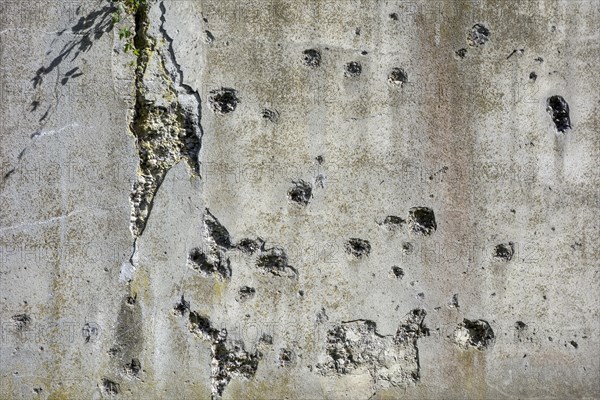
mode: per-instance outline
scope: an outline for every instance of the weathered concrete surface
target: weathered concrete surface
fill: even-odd
[[[1,119],[0,234],[0,398],[326,398],[330,399],[405,398],[600,398],[599,239],[600,82],[598,78],[600,5],[597,1],[311,1],[151,1],[113,26],[114,5],[104,0],[18,2],[0,0]],[[124,51],[127,40],[118,36],[126,28],[138,33],[131,43],[137,54]]]

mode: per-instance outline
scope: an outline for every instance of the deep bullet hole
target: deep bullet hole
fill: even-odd
[[[298,293],[299,296],[302,297],[306,294],[305,293],[304,290],[299,290]]]
[[[230,88],[220,88],[222,89],[214,90],[210,91],[209,99],[209,103],[211,108],[215,113],[220,114],[226,114],[231,112],[236,109],[237,105],[240,101],[237,96],[237,90]]]
[[[291,365],[294,363],[295,359],[295,355],[293,351],[288,349],[280,349],[278,356],[279,365],[282,367],[286,367]]]
[[[413,253],[414,247],[410,242],[404,242],[402,245],[402,253],[405,255],[409,255]]]
[[[578,348],[578,343],[574,341],[573,341],[568,342],[576,349]]]
[[[394,216],[390,215],[385,218],[382,224],[382,225],[388,229],[392,230],[396,230],[402,227],[406,222],[405,220],[397,216]]]
[[[242,341],[237,341],[230,343],[227,339],[226,331],[221,333],[217,339],[213,341],[211,348],[212,357],[213,357],[211,374],[213,387],[213,398],[220,398],[228,384],[234,376],[241,376],[246,379],[252,378],[255,374],[257,370],[259,361],[262,357],[261,353],[256,350],[253,352],[246,351]]]
[[[262,118],[269,121],[273,123],[277,123],[279,120],[279,113],[277,110],[264,108],[261,112],[261,114]]]
[[[211,323],[208,317],[202,315],[195,311],[191,311],[189,317],[189,323],[188,327],[191,333],[197,334],[206,339],[215,339],[220,334],[219,330],[212,328]]]
[[[229,279],[231,276],[231,270],[230,261],[227,257],[225,260],[219,251],[211,251],[208,255],[199,248],[195,248],[190,251],[188,261],[191,267],[206,276],[216,274],[225,279]]]
[[[527,324],[521,321],[517,321],[515,324],[515,329],[518,331],[522,331],[526,329],[527,329]]]
[[[355,61],[353,61],[346,64],[344,70],[345,68],[344,76],[348,78],[357,77],[361,74],[362,70],[362,67],[360,63]]]
[[[406,73],[403,69],[399,68],[393,68],[389,74],[388,77],[388,81],[390,84],[402,86],[404,83],[408,82],[408,78]]]
[[[505,261],[509,261],[513,258],[515,249],[513,241],[508,243],[504,243],[496,245],[495,248],[494,257],[497,258],[501,259]]]
[[[254,288],[247,286],[243,286],[238,290],[238,294],[236,298],[237,301],[242,303],[254,298],[256,292],[255,288]]]
[[[320,156],[315,157],[315,159],[319,165],[323,164],[324,160],[324,157],[322,155],[318,155]]]
[[[215,41],[215,37],[214,36],[210,31],[206,30],[205,31],[205,42],[208,44],[210,44],[214,42]]]
[[[130,375],[137,376],[138,374],[141,370],[141,364],[138,358],[133,358],[130,363],[126,364],[125,367],[125,372]]]
[[[392,268],[392,272],[393,276],[397,279],[401,279],[403,278],[405,274],[402,268],[397,266],[393,266]]]
[[[321,60],[321,55],[319,51],[315,49],[308,49],[303,51],[303,64],[311,68],[315,68],[319,66],[320,66]]]
[[[238,242],[236,247],[240,250],[245,254],[251,255],[260,250],[264,248],[265,243],[262,239],[258,238],[254,240],[248,238],[244,238]]]
[[[232,247],[231,238],[229,233],[225,227],[220,223],[216,217],[213,216],[207,208],[205,212],[204,222],[206,226],[208,234],[217,245],[223,248],[228,249]]]
[[[389,14],[389,16],[392,20],[397,21],[398,21],[399,18],[397,13],[393,13]]]
[[[359,29],[361,28],[356,28],[355,30],[355,34],[358,35],[360,35],[361,30]]]
[[[571,128],[571,125],[569,111],[569,107],[566,101],[563,97],[558,95],[555,95],[547,99],[547,111],[551,114],[553,122],[554,122],[557,130],[562,133]]]
[[[454,294],[450,303],[449,302],[449,307],[452,308],[459,308],[458,294]]]
[[[462,323],[457,328],[454,333],[454,341],[460,346],[464,348],[475,348],[479,350],[484,350],[493,345],[495,338],[494,332],[488,322],[483,320],[472,320],[464,319]]]
[[[317,370],[324,375],[351,375],[368,371],[373,378],[373,383],[376,389],[382,388],[381,384],[397,387],[416,382],[420,379],[420,367],[417,340],[428,334],[428,330],[422,322],[426,314],[424,310],[412,310],[401,323],[395,335],[383,335],[377,332],[375,322],[368,320],[356,320],[342,323],[327,331],[325,362],[317,364]]]
[[[471,46],[484,45],[490,38],[490,32],[488,28],[481,24],[475,24],[471,29],[467,36],[467,43]]]
[[[116,395],[120,393],[120,385],[117,383],[109,379],[105,378],[102,381],[102,388],[105,393],[112,396],[112,395]]]
[[[312,197],[312,186],[308,183],[302,180],[298,181],[294,181],[292,182],[294,186],[288,191],[288,196],[290,200],[296,203],[306,206],[309,202]]]
[[[128,296],[126,300],[126,303],[130,306],[134,306],[136,303],[136,296]]]
[[[529,79],[533,81],[534,82],[535,82],[537,78],[537,74],[533,71],[532,71],[529,76]]]
[[[262,270],[277,276],[292,277],[297,276],[297,271],[289,265],[287,256],[284,250],[278,247],[274,247],[265,251],[264,254],[260,255],[257,261],[257,266]]]
[[[174,308],[174,312],[178,315],[183,316],[185,315],[185,313],[190,311],[190,302],[185,300],[184,295],[182,295],[180,301],[176,304]]]
[[[466,57],[467,53],[468,52],[466,48],[462,48],[456,51],[455,52],[456,56],[462,59],[464,59]]]
[[[17,330],[21,331],[22,330],[31,322],[31,318],[26,314],[16,314],[11,317],[11,318],[17,329]]]
[[[369,53],[367,51],[363,51],[362,50],[361,55],[366,55]]]
[[[409,211],[408,221],[412,231],[419,234],[427,236],[432,234],[437,228],[434,212],[431,208],[423,207],[412,207]]]
[[[353,255],[354,257],[361,258],[364,256],[369,256],[371,250],[371,246],[369,241],[363,239],[357,238],[350,238],[345,244],[345,249],[347,253]]]

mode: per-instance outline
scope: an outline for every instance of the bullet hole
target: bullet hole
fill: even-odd
[[[355,30],[355,34],[358,35],[360,35],[361,31],[360,28],[356,28]]]
[[[368,52],[366,50],[362,50],[364,51],[361,51],[361,55],[363,55],[364,56],[368,54]]]
[[[254,288],[247,286],[243,286],[238,290],[238,294],[235,300],[242,303],[254,298],[256,291]]]
[[[278,356],[279,365],[282,367],[286,367],[291,365],[293,364],[295,359],[295,355],[293,351],[288,349],[280,349]]]
[[[405,220],[397,216],[391,216],[391,215],[386,217],[381,225],[382,225],[388,229],[392,230],[396,230],[402,227],[406,222]]]
[[[175,305],[174,309],[174,313],[181,316],[185,316],[183,315],[190,310],[190,302],[185,300],[184,295],[182,295],[180,301]]]
[[[525,50],[523,49],[515,49],[509,56],[508,55],[506,59],[508,59],[512,57],[513,55],[518,54],[523,54]]]
[[[569,343],[576,349],[578,348],[578,343],[574,341],[570,341]]]
[[[245,254],[251,255],[259,250],[263,249],[265,243],[262,239],[258,238],[259,239],[253,240],[248,238],[244,238],[238,242],[236,247],[241,250]]]
[[[304,290],[300,290],[299,289],[298,294],[300,297],[304,297],[305,294]]]
[[[493,345],[495,338],[494,332],[488,322],[481,320],[472,320],[464,319],[462,323],[458,325],[458,326],[454,333],[454,341],[460,346],[464,348],[475,348],[479,350],[484,350]]]
[[[116,347],[111,347],[107,352],[110,356],[114,357],[118,355],[121,351],[120,348]]]
[[[514,250],[515,250],[513,241],[508,243],[505,243],[496,245],[494,255],[495,258],[497,258],[501,259],[505,261],[510,261],[514,255]]]
[[[562,96],[556,95],[547,99],[547,110],[550,114],[558,132],[565,132],[566,130],[571,128],[571,125],[569,113],[569,107],[565,99]]]
[[[541,63],[545,60],[541,57],[538,57],[533,60],[540,63]]]
[[[465,58],[467,53],[467,49],[466,48],[462,48],[456,51],[455,52],[456,56],[460,58],[460,59],[464,59]]]
[[[316,322],[320,324],[327,322],[329,319],[328,314],[327,316],[325,308],[322,307],[320,311],[317,313],[316,318]]]
[[[141,364],[138,358],[133,358],[130,363],[126,364],[124,370],[125,368],[125,373],[130,375],[137,376],[138,374],[141,370]]]
[[[188,327],[191,333],[197,334],[206,339],[214,339],[219,335],[219,331],[211,327],[210,321],[207,317],[202,315],[195,311],[191,311],[189,317],[189,323]]]
[[[490,38],[490,32],[488,28],[481,24],[475,24],[471,29],[467,36],[467,43],[471,46],[484,45]]]
[[[537,79],[537,74],[533,71],[532,71],[529,76],[529,79],[533,81],[534,83]]]
[[[324,157],[322,155],[318,155],[320,156],[315,157],[315,159],[319,165],[323,164],[324,160]]]
[[[315,68],[319,66],[320,66],[321,60],[321,55],[319,51],[315,49],[308,49],[303,51],[303,64],[311,68]]]
[[[396,279],[401,279],[403,278],[405,274],[402,268],[397,266],[393,266],[391,270],[393,275]]]
[[[88,322],[90,323],[85,323],[83,327],[82,328],[82,336],[84,339],[85,343],[88,343],[98,337],[100,332],[100,328],[97,324],[93,322]]]
[[[26,314],[16,314],[11,317],[12,320],[16,327],[18,331],[20,331],[24,330],[27,325],[31,322],[31,318]]]
[[[237,96],[237,90],[230,88],[220,88],[222,89],[214,90],[210,91],[209,99],[209,103],[211,108],[215,113],[220,114],[226,114],[231,112],[236,109],[237,105],[240,101]]]
[[[369,241],[363,239],[357,238],[350,238],[345,244],[345,249],[347,253],[353,255],[354,257],[361,258],[364,256],[369,256],[371,250],[371,246]]]
[[[458,294],[454,294],[452,297],[452,299],[449,304],[448,306],[451,308],[459,308]]]
[[[102,388],[105,393],[112,396],[112,395],[116,395],[120,393],[120,385],[117,383],[109,379],[105,378],[102,381]]]
[[[434,232],[437,228],[434,212],[431,208],[423,207],[414,207],[409,210],[408,224],[411,226],[411,230],[416,233],[427,236]]]
[[[39,395],[43,391],[42,388],[33,388],[33,391],[37,394]]]
[[[414,247],[410,242],[404,242],[402,245],[401,250],[402,248],[402,253],[405,255],[409,255],[413,253]]]
[[[195,248],[190,251],[188,259],[190,266],[205,276],[216,274],[225,279],[229,279],[231,275],[230,259],[224,259],[220,252],[216,251],[211,251],[208,255],[199,248]]]
[[[206,30],[205,29],[204,35],[205,33],[205,40],[204,38],[205,43],[210,44],[214,42],[215,41],[215,37],[214,36],[210,31]]]
[[[344,70],[345,68],[344,76],[348,78],[358,77],[361,73],[362,71],[362,67],[360,63],[355,61],[353,61],[346,64]]]
[[[277,110],[264,108],[261,112],[261,114],[262,118],[269,121],[273,123],[277,123],[279,120],[279,113]]]
[[[126,300],[127,305],[132,306],[134,306],[136,303],[136,296],[128,296]]]
[[[208,234],[217,245],[223,248],[228,249],[232,247],[230,235],[227,230],[209,210],[208,207],[205,211],[204,222],[208,232]]]
[[[265,253],[260,255],[257,261],[257,266],[262,270],[277,276],[289,277],[293,277],[297,276],[297,271],[289,265],[287,256],[284,250],[278,246],[265,251]]]
[[[406,73],[403,69],[399,68],[393,68],[389,74],[388,77],[388,81],[390,84],[403,86],[402,85],[407,82],[408,82],[408,78]]]
[[[421,300],[423,300],[425,298],[425,294],[422,292],[421,292],[417,294],[417,298]]]
[[[399,20],[398,14],[396,13],[393,13],[389,14],[389,16],[392,20],[397,21]]]
[[[288,191],[288,196],[290,200],[296,203],[306,206],[309,202],[312,196],[312,186],[308,183],[302,180],[297,181],[293,181],[294,186]]]
[[[271,335],[264,333],[263,333],[260,338],[259,340],[260,342],[268,345],[272,345],[273,343],[273,338]]]

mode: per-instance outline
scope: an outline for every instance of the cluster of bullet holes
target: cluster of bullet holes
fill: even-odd
[[[255,288],[254,288],[247,286],[243,286],[238,290],[238,294],[236,297],[236,301],[243,303],[254,298],[256,292]]]
[[[393,68],[391,72],[389,73],[388,77],[388,81],[390,84],[402,86],[404,83],[408,82],[408,78],[406,73],[403,69],[399,68]]]
[[[138,358],[133,358],[130,363],[126,364],[124,368],[125,373],[128,375],[133,376],[137,376],[141,370],[141,363]]]
[[[423,207],[414,207],[409,210],[408,222],[413,232],[421,235],[428,236],[432,234],[437,228],[434,212],[431,208]]]
[[[371,250],[371,246],[369,241],[363,239],[357,238],[350,238],[345,244],[345,249],[347,253],[357,258],[365,257],[370,255]]]
[[[240,101],[237,96],[237,90],[230,88],[221,88],[219,89],[210,91],[209,100],[209,104],[211,108],[215,113],[220,114],[226,114],[231,112],[235,110],[237,106]]]
[[[459,346],[466,349],[470,348],[474,348],[478,350],[485,350],[491,346],[492,346],[495,340],[495,335],[491,327],[487,321],[483,320],[472,320],[464,319],[462,323],[458,325],[458,326],[454,333],[454,340]]]
[[[401,279],[403,278],[405,274],[402,268],[397,266],[393,266],[391,269],[392,275],[395,279]]]
[[[484,45],[490,38],[490,30],[482,24],[475,24],[471,29],[467,35],[467,43],[471,46],[475,46]]]
[[[297,270],[293,267],[289,265],[287,255],[283,249],[279,247],[274,247],[264,251],[264,253],[259,256],[257,260],[257,266],[263,271],[275,275],[275,276],[288,277],[292,278],[297,276]]]
[[[352,61],[352,62],[347,63],[344,68],[344,76],[348,78],[352,78],[360,76],[362,72],[362,67],[360,63],[356,61]]]
[[[510,243],[505,243],[499,244],[495,246],[494,255],[494,257],[500,259],[504,261],[509,261],[513,258],[515,250],[515,247],[513,242],[508,242]]]
[[[294,363],[295,359],[295,355],[293,351],[288,349],[280,349],[278,356],[279,365],[282,367],[286,367],[291,365]]]
[[[184,295],[182,295],[179,301],[175,306],[173,310],[176,315],[183,316],[190,310],[190,302],[185,300]]]
[[[562,133],[571,128],[571,124],[569,112],[569,107],[567,102],[563,97],[558,95],[554,95],[547,99],[547,109],[550,114],[558,132]]]
[[[262,118],[269,121],[273,123],[277,123],[279,120],[279,113],[277,110],[264,108],[261,113]]]
[[[306,206],[310,201],[312,197],[312,185],[302,180],[297,181],[292,182],[294,186],[288,191],[288,196],[291,201],[296,203],[302,205]]]
[[[193,248],[189,254],[188,261],[192,268],[198,271],[205,276],[209,276],[215,274],[225,279],[229,279],[232,273],[229,259],[224,259],[220,252],[216,251],[215,252],[205,253],[201,248]]]
[[[118,395],[120,392],[120,385],[117,383],[109,379],[105,378],[103,378],[101,386],[103,391],[107,394],[111,396]]]
[[[303,51],[303,64],[308,67],[313,68],[320,66],[321,60],[321,55],[319,51],[315,49],[308,49]]]

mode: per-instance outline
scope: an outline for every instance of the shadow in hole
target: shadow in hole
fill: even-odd
[[[90,13],[86,16],[81,16],[76,24],[70,28],[71,33],[75,37],[64,45],[59,54],[52,60],[48,66],[43,66],[39,68],[32,80],[34,89],[42,83],[45,76],[49,74],[61,64],[68,57],[72,56],[70,61],[74,61],[81,53],[90,50],[93,45],[94,41],[98,40],[106,33],[110,32],[113,28],[112,13],[117,9],[110,3],[105,5],[100,9]],[[83,73],[78,71],[78,66],[65,73],[61,80],[62,85],[67,84],[69,80],[83,75]],[[68,29],[57,32],[57,36],[63,35]],[[81,7],[76,10],[77,15],[79,15]],[[32,104],[33,109],[37,108],[37,104]],[[53,51],[50,50],[49,54]]]

